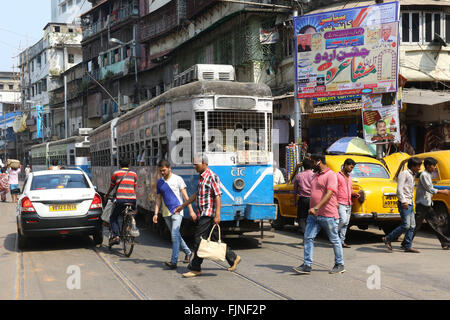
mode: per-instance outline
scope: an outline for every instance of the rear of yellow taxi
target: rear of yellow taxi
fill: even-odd
[[[353,188],[354,192],[360,194],[360,198],[353,201],[352,214],[350,225],[356,225],[361,229],[367,229],[369,225],[376,225],[388,233],[400,223],[400,217],[397,206],[397,198],[396,193],[397,183],[393,180],[393,176],[387,169],[383,163],[378,160],[371,157],[352,155],[328,155],[325,160],[332,171],[339,172],[344,162],[347,158],[351,158],[357,163],[351,175],[353,179]],[[297,208],[294,203],[293,198],[293,192],[294,180],[291,176],[287,183],[282,185],[278,185],[274,187],[275,202],[278,206],[278,217],[274,224],[276,228],[294,221],[297,216]]]

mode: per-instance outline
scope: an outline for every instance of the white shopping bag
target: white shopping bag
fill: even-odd
[[[108,201],[104,209],[101,217],[102,221],[107,223],[109,224],[111,214],[112,214],[114,207],[114,203],[112,200],[108,200]]]

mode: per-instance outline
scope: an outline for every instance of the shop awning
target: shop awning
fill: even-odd
[[[450,102],[450,92],[437,91],[427,90],[412,90],[404,89],[402,93],[402,103],[424,105],[430,106]]]

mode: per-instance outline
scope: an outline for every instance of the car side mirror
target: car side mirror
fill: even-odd
[[[97,193],[98,191],[98,186],[94,186],[94,189]]]

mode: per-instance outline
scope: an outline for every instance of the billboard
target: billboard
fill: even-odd
[[[370,95],[362,95],[362,107],[361,111],[362,117],[364,138],[367,144],[384,144],[393,143],[397,144],[401,143],[400,125],[399,114],[398,101],[395,94],[374,94]]]
[[[38,105],[36,107],[36,120],[37,138],[43,138],[42,123],[43,107]]]
[[[375,5],[294,17],[295,47],[295,79],[298,99],[341,95],[353,95],[392,92],[396,92],[398,85],[399,5],[398,1]]]

